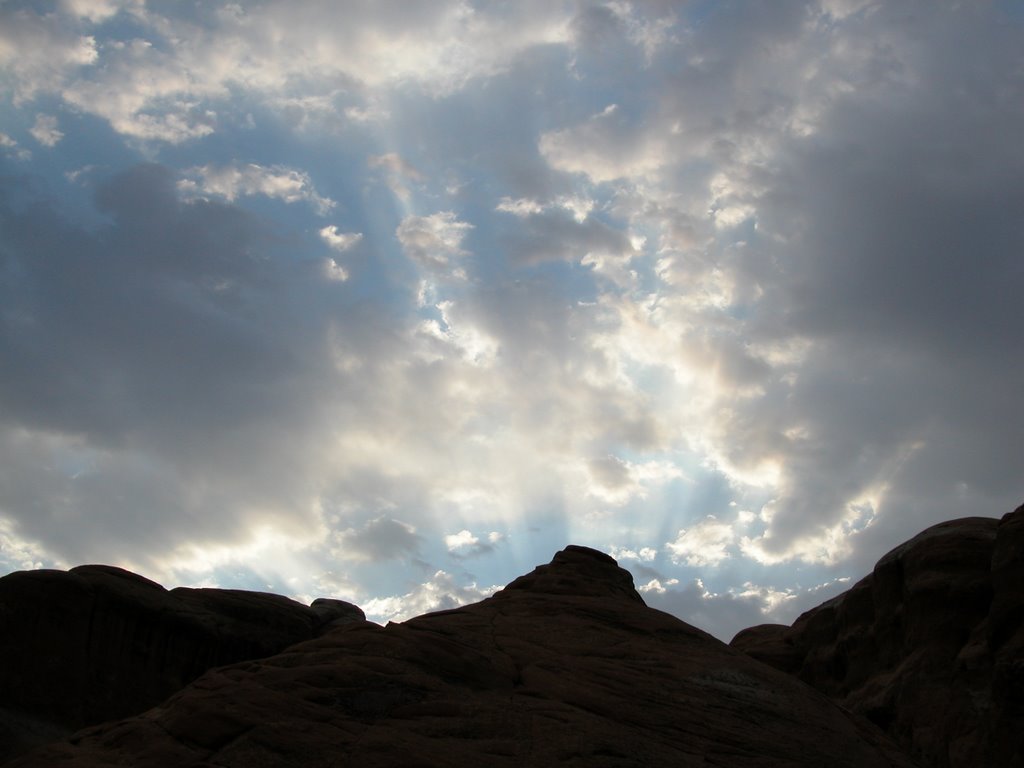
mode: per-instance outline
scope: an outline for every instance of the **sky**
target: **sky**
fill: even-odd
[[[0,0],[0,572],[98,562],[124,566],[168,586],[214,586],[353,600],[379,623],[481,599],[571,543],[601,548],[631,572],[646,601],[726,640],[741,627],[792,618],[853,584],[889,549],[935,522],[968,515],[1000,516],[1024,501],[1024,3],[834,0],[731,2],[648,0],[149,2],[142,0]]]

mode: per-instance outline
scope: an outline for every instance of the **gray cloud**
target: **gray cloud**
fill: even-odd
[[[417,535],[415,527],[390,517],[382,515],[367,522],[359,528],[353,528],[340,531],[336,534],[338,542],[338,555],[346,559],[379,561],[400,557],[414,556],[418,553],[421,537]]]
[[[763,603],[755,596],[738,597],[728,594],[709,594],[698,581],[692,581],[684,585],[643,591],[643,596],[648,605],[676,616],[727,643],[740,629],[769,622],[773,620],[763,613]]]
[[[518,218],[511,230],[503,239],[511,259],[516,262],[534,263],[553,260],[578,261],[589,255],[620,257],[632,255],[633,249],[628,238],[621,230],[615,229],[593,217],[588,217],[581,221],[564,207]]]
[[[29,534],[46,538],[67,557],[99,556],[104,534],[142,541],[242,535],[257,508],[280,521],[308,519],[310,480],[320,469],[314,445],[321,439],[324,416],[345,390],[331,366],[328,342],[337,284],[324,280],[315,264],[269,261],[261,243],[274,241],[265,226],[236,208],[213,203],[179,201],[170,172],[159,166],[140,166],[107,182],[96,191],[97,203],[113,222],[90,232],[61,219],[43,202],[21,212],[5,208],[0,222],[4,235],[0,353],[7,362],[0,377],[0,395],[8,456],[3,506]],[[344,338],[355,339],[360,334],[358,312],[349,313]],[[53,450],[67,454],[67,469],[55,468],[42,457]],[[64,515],[69,525],[55,524]]]

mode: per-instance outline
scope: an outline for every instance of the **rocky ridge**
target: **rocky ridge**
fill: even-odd
[[[88,725],[136,714],[157,704],[212,667],[275,654],[300,641],[311,639],[342,622],[365,619],[361,609],[342,601],[320,600],[309,607],[277,595],[236,590],[178,588],[171,590],[123,569],[90,564],[65,571],[47,570],[15,572],[0,579],[0,761]]]
[[[1001,519],[966,518],[935,525],[885,555],[865,579],[787,626],[763,625],[742,631],[728,646],[677,619],[646,607],[628,573],[603,553],[573,545],[481,603],[380,628],[350,604],[322,599],[307,607],[276,595],[226,590],[168,590],[126,571],[105,566],[11,574],[0,579],[0,762],[7,768],[35,766],[335,766],[357,760],[371,766],[547,765],[626,766],[657,765],[999,766],[1024,767],[1024,515],[1024,506]],[[44,741],[51,743],[8,763],[5,758]],[[96,723],[61,743],[72,729]]]
[[[864,715],[896,739],[919,764],[935,768],[1024,767],[1024,505],[1000,520],[975,517],[941,523],[928,529],[886,554],[868,575],[843,594],[801,615],[792,625],[762,625],[739,632],[730,644],[756,659],[799,678],[853,712]]]
[[[674,617],[647,607],[633,586],[632,577],[605,554],[572,545],[486,601],[384,627],[354,620],[267,658],[212,669],[156,707],[134,717],[90,728],[13,761],[9,766],[215,766],[219,768],[363,766],[721,766],[912,766],[903,753],[869,722],[847,712],[796,679],[735,650]]]

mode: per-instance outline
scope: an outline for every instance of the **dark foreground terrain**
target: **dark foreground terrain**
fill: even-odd
[[[1002,519],[968,518],[933,527],[885,556],[871,574],[846,593],[801,616],[792,627],[767,625],[742,631],[729,647],[696,628],[644,605],[629,574],[603,553],[573,545],[483,602],[382,627],[365,621],[356,607],[336,601],[318,601],[310,608],[278,596],[222,590],[167,590],[131,573],[104,567],[16,573],[0,579],[0,653],[0,761],[6,768],[40,766],[513,766],[1024,766],[1024,507]]]
[[[863,714],[892,736],[920,765],[939,768],[1024,767],[1024,505],[1001,519],[966,518],[935,525],[885,555],[868,575],[843,594],[802,615],[792,626],[764,625],[741,631],[730,645],[774,667],[798,677],[854,713]]]

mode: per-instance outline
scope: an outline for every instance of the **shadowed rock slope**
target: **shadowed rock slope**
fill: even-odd
[[[1024,505],[1001,519],[966,518],[935,525],[885,555],[870,574],[843,594],[800,616],[792,626],[764,625],[741,631],[730,645],[803,680],[852,711],[866,716],[892,735],[921,765],[939,768],[1024,767]]]
[[[13,762],[12,766],[216,766],[220,767],[435,766],[911,766],[907,758],[872,725],[847,713],[799,681],[758,662],[673,617],[645,606],[627,573],[605,554],[579,547],[570,547],[484,602],[383,627],[354,621],[272,657],[212,670],[156,708],[136,717],[82,731],[68,742],[51,745]]]
[[[34,745],[62,737],[86,725],[135,714],[157,704],[211,667],[274,654],[296,643],[313,638],[337,621],[365,619],[361,610],[349,603],[319,599],[311,608],[277,595],[234,590],[178,588],[170,591],[142,577],[119,568],[91,565],[65,571],[47,570],[16,572],[0,578],[0,762]]]

